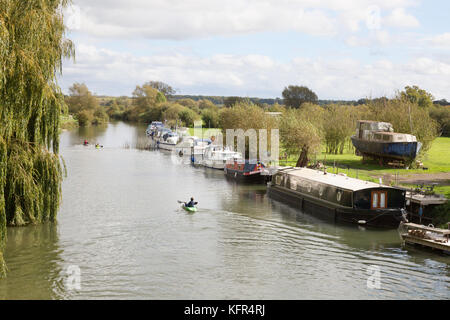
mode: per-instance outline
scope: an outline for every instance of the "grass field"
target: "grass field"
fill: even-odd
[[[199,134],[196,135],[200,138],[208,139],[213,135],[221,134],[221,129],[213,128],[203,128],[201,129],[202,134],[199,135]],[[189,128],[188,131],[189,135],[194,136],[194,128]],[[200,130],[199,128],[196,130]],[[202,135],[204,136],[202,137],[201,135]]]

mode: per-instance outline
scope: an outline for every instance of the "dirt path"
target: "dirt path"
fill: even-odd
[[[413,174],[399,175],[397,178],[398,182],[408,184],[426,184],[437,183],[441,185],[450,185],[450,172],[443,173],[421,174]],[[395,180],[395,176],[391,174],[386,174],[382,176],[376,176],[378,177],[382,177],[383,183],[387,184]]]

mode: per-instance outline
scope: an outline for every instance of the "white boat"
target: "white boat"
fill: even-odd
[[[180,136],[176,133],[172,132],[168,132],[164,134],[158,139],[157,144],[158,148],[169,151],[174,151],[176,147],[176,146],[180,140]]]
[[[159,128],[160,128],[164,127],[163,123],[158,121],[154,121],[150,124],[149,124],[146,130],[146,133],[147,137],[151,137],[153,132],[154,132]]]
[[[217,145],[210,145],[204,148],[202,159],[196,159],[197,163],[203,166],[214,169],[223,170],[228,162],[232,162],[243,159],[241,153],[229,149],[229,148]]]
[[[198,137],[194,136],[183,136],[180,142],[176,145],[175,150],[176,154],[180,156],[191,156],[192,150],[194,146],[196,141],[199,140]]]

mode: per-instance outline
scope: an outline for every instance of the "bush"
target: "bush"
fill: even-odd
[[[79,112],[78,112],[76,116],[78,120],[79,126],[83,127],[84,126],[89,126],[91,125],[93,120],[94,120],[94,115],[92,111],[93,110],[83,110]]]
[[[219,112],[212,109],[204,109],[202,113],[202,117],[203,123],[204,126],[210,128],[217,128],[221,125],[220,124]]]
[[[445,204],[437,206],[432,210],[431,214],[432,220],[433,218],[433,223],[436,227],[447,228],[447,223],[450,222],[450,200],[445,203]]]

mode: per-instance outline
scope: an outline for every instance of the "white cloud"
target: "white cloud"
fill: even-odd
[[[80,26],[77,31],[96,37],[144,37],[154,39],[183,39],[215,36],[219,35],[226,36],[262,32],[292,31],[314,35],[333,35],[340,31],[358,32],[362,24],[371,18],[367,16],[368,8],[376,8],[383,12],[392,12],[386,21],[390,25],[406,27],[416,26],[417,20],[412,16],[406,13],[405,8],[415,5],[415,0],[362,0],[358,1],[340,0],[305,0],[301,1],[283,0],[250,0],[246,1],[236,0],[197,0],[193,1],[177,0],[130,0],[126,1],[112,0],[74,0],[74,4],[80,9]]]
[[[363,63],[354,59],[305,58],[300,57],[287,62],[281,62],[263,55],[229,55],[219,54],[203,57],[182,54],[137,56],[131,54],[96,48],[92,46],[80,45],[77,52],[77,64],[67,62],[63,70],[62,86],[66,89],[74,82],[86,82],[90,89],[98,94],[119,95],[130,95],[136,85],[152,80],[159,80],[170,84],[184,94],[231,95],[269,97],[281,96],[283,87],[290,84],[306,85],[315,91],[320,98],[347,99],[355,99],[369,96],[390,95],[407,85],[417,85],[431,91],[437,98],[444,97],[448,98],[450,69],[450,64],[423,57],[399,63],[395,63],[387,59],[379,60],[372,63]]]
[[[392,27],[413,28],[420,26],[420,24],[418,20],[412,15],[407,13],[406,12],[404,8],[395,8],[391,13],[391,14],[384,19],[384,22],[387,26]]]
[[[446,47],[450,47],[450,32],[449,32],[427,38],[424,40],[433,46],[437,47],[441,47],[445,48]]]

